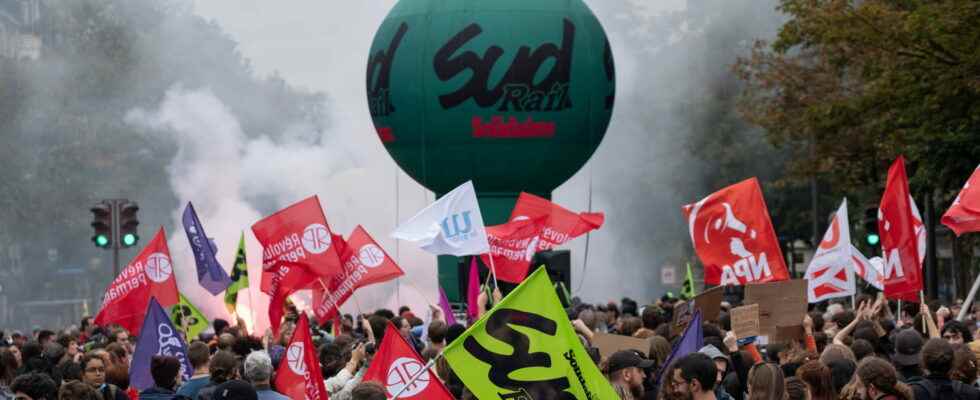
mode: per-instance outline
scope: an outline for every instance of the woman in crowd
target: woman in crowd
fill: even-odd
[[[769,363],[758,363],[750,369],[748,381],[748,400],[783,400],[786,395],[786,391],[784,377],[781,369],[778,365]]]
[[[102,400],[128,400],[128,397],[123,390],[114,385],[106,383],[105,379],[106,369],[106,364],[102,357],[93,353],[87,353],[79,360],[82,367],[82,381],[92,387],[97,393]]]
[[[796,374],[805,384],[809,400],[837,400],[837,395],[832,382],[832,375],[829,367],[818,360],[814,360],[805,363],[797,369]]]
[[[899,381],[896,369],[888,362],[880,358],[874,357],[868,357],[859,364],[857,370],[857,376],[858,390],[863,394],[862,398],[870,400],[914,400],[914,396],[911,388],[905,384]]]

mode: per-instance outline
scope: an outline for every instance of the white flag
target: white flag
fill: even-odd
[[[875,257],[869,260],[857,248],[851,245],[852,262],[856,274],[880,291],[884,291],[884,285],[883,262],[880,257]]]
[[[468,181],[442,197],[396,228],[391,237],[418,243],[422,249],[437,255],[450,255],[459,256],[489,253],[489,246],[484,224],[472,182]]]
[[[806,276],[808,283],[808,299],[811,304],[831,298],[850,296],[856,292],[854,273],[851,257],[851,246],[847,208],[847,202],[845,198],[841,206],[835,215],[827,231],[807,269]]]

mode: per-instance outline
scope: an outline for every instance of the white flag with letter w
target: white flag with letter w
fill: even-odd
[[[391,237],[417,243],[423,250],[438,255],[448,255],[459,256],[489,253],[489,245],[485,228],[472,181],[467,181],[421,211],[416,215],[396,228]]]

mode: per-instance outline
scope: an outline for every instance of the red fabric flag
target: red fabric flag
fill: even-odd
[[[309,272],[305,267],[286,262],[280,262],[274,269],[271,279],[270,286],[269,321],[273,331],[278,337],[282,318],[284,314],[284,307],[286,299],[292,294],[301,289],[311,286],[316,281],[317,276]]]
[[[604,222],[604,213],[575,213],[539,196],[521,192],[510,217],[510,221],[544,218],[543,233],[538,243],[538,252],[552,249],[590,231],[600,228]]]
[[[368,369],[363,377],[363,381],[375,381],[386,387],[388,399],[399,393],[399,399],[435,400],[445,399],[452,400],[452,395],[439,379],[430,370],[426,370],[425,365],[421,358],[400,334],[393,324],[389,322],[382,341]],[[409,385],[411,379],[421,373],[419,377]]]
[[[403,271],[385,251],[373,239],[361,226],[357,226],[344,244],[344,250],[342,254],[343,266],[343,272],[327,280],[322,279],[313,287],[313,296],[314,311],[318,320],[322,323],[329,320],[338,315],[340,306],[359,288],[366,286],[391,280],[404,275]]]
[[[917,234],[905,166],[904,157],[899,156],[889,169],[885,190],[879,208],[878,222],[882,245],[884,265],[883,269],[884,277],[885,295],[890,298],[900,299],[913,302],[919,302],[918,292],[922,290],[923,284]]]
[[[789,277],[777,238],[774,231],[758,180],[752,178],[715,192],[697,203],[684,206],[683,211],[688,219],[689,231],[695,250],[704,266],[705,283],[713,285],[738,285],[785,280]]]
[[[120,273],[110,284],[105,293],[102,306],[94,321],[96,325],[118,324],[130,332],[132,336],[137,336],[142,326],[150,298],[155,297],[162,307],[168,307],[178,303],[179,299],[175,277],[164,229],[161,227],[155,236],[144,248]]]
[[[316,195],[297,203],[292,205],[252,225],[252,231],[263,247],[263,270],[261,288],[263,292],[271,294],[270,286],[276,264],[280,262],[288,262],[304,267],[317,276],[328,278],[341,272],[341,263],[337,246],[333,245],[333,236]]]
[[[966,183],[951,207],[942,217],[941,222],[952,230],[958,236],[970,232],[980,232],[980,167],[978,167]]]
[[[301,312],[295,331],[285,352],[285,356],[280,363],[275,375],[275,386],[279,392],[294,400],[329,400],[328,394],[325,387],[316,351],[312,341],[308,318]]]
[[[547,217],[541,217],[533,219],[525,219],[512,221],[505,224],[487,227],[486,231],[490,245],[490,254],[485,254],[480,256],[485,266],[491,266],[490,256],[493,257],[493,266],[497,275],[497,279],[513,283],[521,283],[527,275],[532,258],[538,250],[538,244],[544,230],[544,223]]]

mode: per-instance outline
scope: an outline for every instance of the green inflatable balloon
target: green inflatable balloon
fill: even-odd
[[[375,35],[367,67],[368,104],[378,136],[398,165],[418,182],[440,195],[472,178],[482,196],[527,191],[547,196],[580,169],[599,146],[610,120],[615,94],[614,62],[606,36],[598,20],[581,0],[401,0],[396,4]]]

